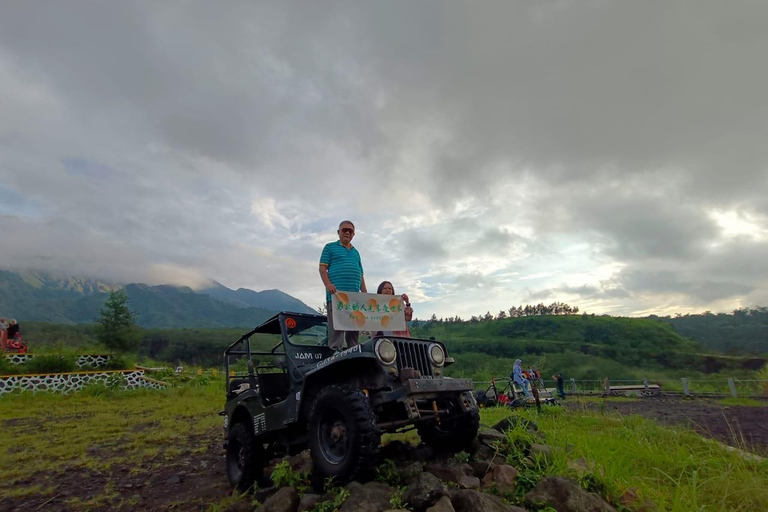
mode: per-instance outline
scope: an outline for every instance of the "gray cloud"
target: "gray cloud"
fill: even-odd
[[[233,286],[279,287],[309,300],[317,294],[316,259],[340,218],[360,219],[359,241],[368,275],[407,278],[418,293],[457,288],[505,290],[497,295],[466,295],[467,303],[563,294],[633,312],[676,295],[676,305],[756,300],[766,296],[764,233],[734,238],[716,222],[717,212],[736,211],[763,227],[768,210],[768,155],[764,141],[768,128],[768,68],[762,66],[768,35],[762,27],[768,8],[763,2],[492,2],[479,9],[461,2],[380,3],[370,2],[185,4],[183,8],[151,2],[102,5],[87,2],[6,4],[0,7],[0,193],[6,200],[0,225],[15,249],[2,255],[0,265],[17,266],[32,262],[70,270],[89,269],[120,277],[169,274],[211,276]],[[526,275],[554,275],[522,284],[508,275],[523,268]],[[608,284],[602,270],[616,265]],[[454,296],[443,307],[463,307]]]

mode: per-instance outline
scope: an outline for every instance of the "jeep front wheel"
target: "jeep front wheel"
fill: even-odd
[[[472,441],[476,437],[479,427],[479,412],[476,410],[470,410],[460,415],[446,418],[441,418],[440,422],[432,421],[422,423],[417,426],[418,433],[422,441],[436,450],[458,452],[467,449]]]
[[[313,464],[314,477],[333,477],[337,483],[345,483],[370,470],[376,462],[380,441],[380,432],[369,399],[361,390],[346,386],[333,385],[323,389],[316,397],[309,416],[309,443]]]
[[[263,445],[258,443],[248,424],[239,421],[230,427],[227,435],[226,464],[227,475],[230,483],[240,491],[245,491],[253,486],[254,482],[262,479],[265,460],[265,451]]]

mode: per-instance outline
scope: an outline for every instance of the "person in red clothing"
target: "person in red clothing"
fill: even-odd
[[[0,318],[0,351],[5,351],[7,342],[7,330],[8,326],[7,322],[5,318]]]
[[[391,282],[387,281],[383,281],[377,288],[377,294],[395,295],[394,288]],[[413,315],[413,311],[407,294],[402,294],[401,297],[405,306],[405,311],[404,311],[406,323],[412,320]],[[407,324],[405,331],[378,331],[375,335],[393,336],[410,338],[411,336]]]

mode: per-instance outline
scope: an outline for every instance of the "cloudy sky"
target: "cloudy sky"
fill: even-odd
[[[388,278],[415,303],[416,317],[484,314],[520,304],[561,301],[591,312],[621,315],[670,314],[768,304],[768,30],[768,3],[761,1],[465,1],[83,2],[2,2],[0,10],[0,269],[41,269],[126,282],[200,284],[212,278],[232,288],[281,289],[316,307],[325,297],[316,267],[323,244],[335,240],[338,221],[353,219],[369,286]]]

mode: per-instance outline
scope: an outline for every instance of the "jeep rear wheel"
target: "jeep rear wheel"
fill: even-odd
[[[265,453],[263,445],[257,442],[247,423],[239,422],[229,428],[227,439],[226,462],[227,475],[230,483],[240,491],[245,491],[253,486],[254,482],[262,479],[265,460]]]
[[[470,410],[458,416],[445,418],[441,418],[440,422],[432,421],[427,422],[417,425],[417,431],[422,441],[433,448],[439,451],[447,451],[458,452],[467,449],[472,441],[476,437],[479,427],[479,412],[476,410]]]
[[[337,483],[344,483],[371,469],[376,462],[380,441],[380,432],[369,399],[361,390],[345,386],[331,386],[322,390],[315,399],[309,417],[309,443],[313,464],[314,477],[334,477]]]

